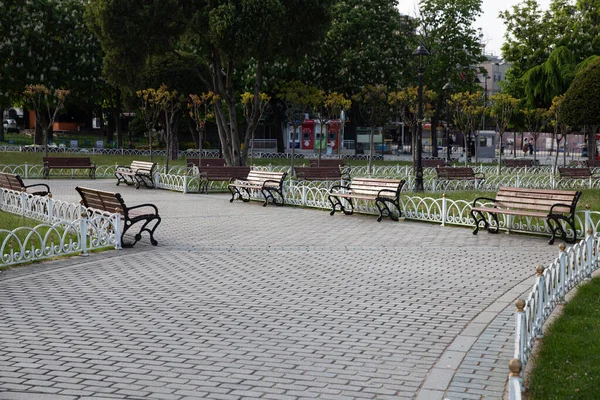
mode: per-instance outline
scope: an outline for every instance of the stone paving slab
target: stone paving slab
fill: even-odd
[[[132,249],[105,252],[19,267],[0,274],[0,399],[104,399],[269,398],[273,399],[498,398],[505,382],[513,326],[507,304],[525,290],[523,281],[532,276],[535,264],[548,264],[556,255],[556,246],[547,246],[545,239],[521,235],[472,235],[470,230],[409,221],[395,222],[366,215],[330,216],[327,211],[290,207],[262,206],[258,203],[228,202],[229,195],[215,194],[203,195],[115,186],[113,180],[49,180],[54,198],[77,202],[76,185],[120,192],[128,205],[151,202],[157,205],[163,220],[155,235],[160,245],[152,247],[146,237]]]

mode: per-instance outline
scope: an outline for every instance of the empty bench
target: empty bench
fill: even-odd
[[[250,172],[250,166],[201,166],[199,169],[199,178],[200,176],[199,191],[202,193],[208,193],[208,188],[211,182],[215,182],[219,181],[232,183],[233,181],[237,179],[241,180],[246,178]]]
[[[81,187],[76,187],[77,192],[81,195],[81,204],[87,208],[88,215],[92,216],[97,213],[101,214],[106,213],[112,214],[117,213],[121,215],[124,223],[120,239],[123,248],[132,247],[141,239],[141,234],[146,231],[149,235],[151,244],[156,246],[157,242],[154,238],[154,233],[161,221],[157,207],[152,204],[143,204],[130,207],[126,206],[122,196],[118,193],[103,191]],[[134,234],[134,241],[129,243],[125,242],[125,235],[135,224],[140,224],[141,226],[138,232]]]
[[[48,179],[51,170],[54,169],[68,170],[69,168],[72,172],[72,178],[73,176],[73,169],[85,169],[89,170],[89,176],[91,179],[95,179],[95,175],[96,167],[89,157],[43,157],[43,174],[44,178]]]
[[[532,167],[533,163],[533,160],[525,159],[513,159],[507,158],[503,160],[506,167],[515,168]]]
[[[444,167],[446,166],[445,161],[446,160],[440,159],[423,159],[422,162],[422,167],[427,168],[433,168]]]
[[[236,196],[241,200],[246,202],[250,201],[250,190],[256,190],[261,192],[265,200],[263,206],[266,206],[270,200],[276,205],[281,206],[284,204],[283,183],[287,173],[283,172],[257,171],[251,170],[244,179],[237,179],[227,186],[232,195],[230,202],[233,202]]]
[[[309,166],[312,167],[324,167],[335,168],[335,167],[339,168],[344,166],[345,165],[343,160],[341,159],[310,159],[309,162]]]
[[[341,167],[295,167],[296,174],[297,180],[314,181],[341,180],[342,179],[350,180],[349,172],[342,172]]]
[[[155,168],[157,164],[153,162],[139,161],[133,161],[130,166],[117,166],[115,173],[115,177],[117,178],[117,187],[120,183],[124,183],[128,185],[135,185],[138,190],[141,184],[143,184],[148,188],[155,188],[154,179]]]
[[[334,186],[329,193],[328,198],[332,206],[330,215],[334,215],[337,208],[345,214],[350,216],[354,211],[354,205],[353,200],[361,200],[374,201],[379,211],[378,222],[382,220],[384,214],[396,221],[401,217],[401,210],[399,201],[400,197],[400,193],[405,182],[404,180],[373,178],[354,178],[347,186],[339,185]],[[390,206],[394,207],[398,215],[396,216]],[[347,207],[344,203],[347,203]]]
[[[39,184],[25,185],[23,181],[19,175],[11,174],[0,172],[0,188],[12,190],[22,192],[26,192],[33,195],[44,196],[50,194],[50,190],[48,185],[44,184]],[[36,188],[32,191],[29,189]]]
[[[225,166],[226,162],[224,158],[187,158],[186,161],[188,167],[191,168],[195,166],[196,167],[209,166]]]
[[[551,238],[548,243],[552,245],[558,232],[567,243],[572,243],[576,240],[575,212],[577,203],[581,195],[581,191],[572,191],[537,189],[504,187],[500,187],[495,199],[480,197],[473,201],[471,215],[475,222],[473,234],[477,234],[481,223],[491,233],[498,233],[499,227],[498,214],[538,218],[543,218],[551,232]],[[573,238],[567,238],[567,234],[560,221],[566,222],[573,233]],[[491,226],[485,215],[491,216],[496,227]],[[491,202],[491,205],[477,204],[483,202]]]
[[[584,179],[588,179],[596,177],[591,171],[589,167],[566,168],[558,167],[559,175],[561,180]]]
[[[436,180],[435,184],[437,185],[437,182],[460,181],[474,182],[477,187],[478,182],[479,183],[484,181],[485,177],[484,173],[477,173],[470,167],[436,167]]]

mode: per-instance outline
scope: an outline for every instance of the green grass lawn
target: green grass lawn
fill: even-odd
[[[600,278],[595,278],[590,282],[581,286],[576,294],[565,306],[562,314],[548,329],[542,340],[538,351],[533,360],[534,368],[528,376],[529,398],[533,400],[560,399],[600,399]]]

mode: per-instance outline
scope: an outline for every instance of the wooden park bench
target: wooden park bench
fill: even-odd
[[[561,180],[584,179],[590,179],[594,177],[599,177],[592,174],[592,173],[589,167],[566,168],[560,167],[558,168],[560,179]]]
[[[245,179],[248,175],[250,171],[250,166],[199,166],[199,175],[200,179],[199,190],[202,193],[208,193],[208,187],[210,182],[219,181],[225,181],[231,183],[237,179]]]
[[[350,180],[349,172],[342,172],[342,168],[335,166],[337,167],[295,167],[296,176],[298,180],[313,181],[341,180],[342,179]]]
[[[344,166],[344,160],[340,159],[321,159],[320,161],[317,159],[310,159],[309,162],[310,167],[327,167],[332,168],[336,167],[339,168]]]
[[[265,199],[263,206],[268,204],[269,199],[276,205],[281,206],[284,204],[283,183],[287,173],[283,172],[275,172],[251,170],[244,179],[237,179],[229,184],[228,188],[232,195],[230,202],[233,202],[236,196],[241,200],[246,202],[250,201],[250,190],[259,190]]]
[[[349,215],[353,214],[354,210],[353,200],[361,200],[374,201],[379,211],[378,222],[382,220],[384,213],[397,222],[401,214],[401,210],[399,201],[400,193],[406,180],[385,179],[379,178],[354,178],[347,186],[337,185],[332,188],[328,195],[329,201],[332,205],[332,209],[329,215],[334,215],[337,207],[345,214]],[[389,205],[395,206],[398,215],[396,217]],[[348,207],[345,206],[341,199],[348,203]]]
[[[49,178],[50,170],[55,169],[67,170],[71,169],[73,178],[73,169],[88,169],[90,178],[95,180],[95,175],[96,167],[89,157],[56,157],[48,156],[43,158],[43,176],[47,179]]]
[[[482,173],[475,173],[472,167],[436,167],[436,179],[434,183],[434,190],[436,187],[438,182],[460,181],[473,182],[477,189],[477,184],[483,182],[486,176]]]
[[[533,160],[529,159],[524,159],[504,158],[503,161],[506,167],[514,168],[525,167],[531,167],[533,164]]]
[[[157,163],[142,161],[132,161],[131,166],[117,166],[115,173],[115,177],[117,178],[117,187],[121,182],[130,185],[135,185],[138,190],[141,184],[149,188],[155,188],[154,179],[154,174]]]
[[[224,158],[187,158],[186,163],[189,168],[195,167],[210,166],[225,166],[226,162]]]
[[[121,215],[124,222],[120,240],[122,247],[133,247],[141,238],[142,232],[147,232],[150,236],[150,241],[152,245],[156,246],[157,242],[154,238],[154,233],[161,221],[157,207],[152,204],[143,204],[130,207],[126,206],[122,196],[118,193],[102,191],[83,187],[76,187],[77,192],[81,195],[81,204],[89,209],[87,214],[91,216],[96,213],[117,213]],[[134,236],[134,241],[131,243],[125,243],[124,237],[128,230],[138,223],[142,224],[139,230]]]
[[[553,244],[557,233],[561,234],[562,239],[571,244],[576,240],[575,213],[577,203],[581,195],[581,191],[548,190],[542,189],[500,187],[495,199],[480,197],[473,201],[471,215],[475,222],[475,228],[472,234],[477,234],[481,222],[490,233],[498,233],[499,229],[498,214],[511,215],[526,217],[544,218],[551,232],[551,238],[548,243]],[[568,240],[566,230],[561,226],[561,221],[567,222],[573,233],[573,238]],[[491,216],[495,224],[495,228],[490,226],[485,214]],[[483,201],[494,203],[491,205],[477,205]]]
[[[23,181],[19,175],[11,174],[0,172],[0,188],[12,190],[20,192],[26,192],[33,195],[44,196],[50,194],[50,190],[48,185],[44,184],[39,184],[25,185]],[[34,189],[34,191],[30,191],[29,189],[36,188],[44,188],[44,190]]]
[[[422,162],[422,167],[425,168],[432,168],[445,167],[446,165],[445,160],[441,159],[423,159]]]

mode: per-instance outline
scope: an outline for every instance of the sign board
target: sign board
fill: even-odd
[[[97,142],[96,140],[96,148],[99,149],[103,149],[104,147],[104,142],[102,140],[98,140]]]
[[[70,140],[70,148],[76,148],[74,149],[78,148],[78,140]]]

